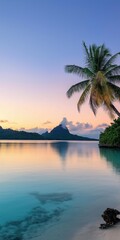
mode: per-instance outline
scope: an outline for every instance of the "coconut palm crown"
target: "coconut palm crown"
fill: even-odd
[[[85,42],[83,42],[83,46],[85,54],[85,58],[86,62],[85,67],[83,67],[75,65],[67,65],[65,66],[65,70],[69,73],[74,73],[78,75],[83,78],[83,80],[76,84],[70,87],[70,88],[67,92],[67,96],[70,98],[75,92],[79,92],[82,91],[79,100],[77,104],[78,111],[80,111],[81,106],[86,100],[89,96],[89,103],[92,110],[95,115],[97,111],[98,107],[103,106],[108,112],[111,118],[114,118],[114,114],[117,114],[120,118],[120,113],[113,104],[115,100],[116,100],[120,101],[120,87],[115,84],[120,83],[120,65],[117,65],[115,62],[117,58],[120,54],[120,52],[117,53],[113,55],[111,55],[110,50],[106,48],[104,44],[100,46],[97,46],[94,44],[88,47],[86,46]]]

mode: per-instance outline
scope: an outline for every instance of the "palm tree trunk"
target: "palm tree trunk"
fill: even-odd
[[[111,107],[113,110],[118,116],[119,117],[120,117],[120,113],[112,103],[111,106]]]

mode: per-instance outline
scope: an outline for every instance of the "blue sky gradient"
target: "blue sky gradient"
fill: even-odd
[[[51,128],[61,121],[63,117],[67,117],[69,121],[85,123],[89,122],[96,126],[103,123],[110,123],[111,121],[108,116],[102,117],[100,112],[96,118],[90,113],[87,105],[84,106],[88,111],[89,116],[85,115],[84,111],[78,114],[76,107],[78,96],[70,100],[67,99],[65,93],[71,85],[80,79],[69,75],[64,72],[64,66],[67,64],[77,64],[84,65],[84,55],[82,47],[83,39],[87,45],[94,43],[99,44],[105,43],[108,48],[110,48],[113,54],[120,50],[120,29],[119,25],[120,21],[120,0],[103,0],[99,1],[95,0],[64,0],[59,1],[55,0],[0,0],[0,70],[1,92],[0,103],[1,101],[1,119],[6,119],[10,122],[16,122],[16,125],[12,125],[13,128],[27,128],[42,127],[42,122],[49,121],[53,123],[47,127]],[[5,127],[9,127],[6,123]]]

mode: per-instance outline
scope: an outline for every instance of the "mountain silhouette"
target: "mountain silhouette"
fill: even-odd
[[[50,133],[48,132],[46,132],[41,135],[39,133],[31,132],[21,131],[9,129],[3,129],[0,125],[0,139],[3,140],[36,140],[97,140],[95,139],[89,138],[76,135],[71,134],[68,129],[69,128],[65,127],[61,124],[56,127],[52,129]]]
[[[76,135],[70,133],[67,127],[62,125],[61,123],[60,125],[59,125],[52,129],[50,133],[46,132],[42,134],[43,137],[49,140],[96,140],[94,139],[89,138]]]
[[[4,140],[8,139],[9,140],[44,140],[44,137],[37,133],[28,132],[24,131],[20,131],[9,129],[11,128],[7,129],[3,129],[1,126],[0,128],[0,139]]]

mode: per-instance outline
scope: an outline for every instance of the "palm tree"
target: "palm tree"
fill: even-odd
[[[86,45],[83,41],[83,45],[85,53],[85,58],[86,62],[85,67],[82,67],[74,65],[67,65],[65,66],[65,70],[69,73],[74,73],[80,76],[80,77],[84,78],[84,80],[70,87],[71,88],[67,91],[67,95],[69,98],[76,92],[80,92],[82,89],[82,93],[77,104],[78,111],[80,111],[80,107],[89,96],[89,100],[90,106],[94,114],[96,115],[97,109],[98,107],[103,106],[108,112],[111,118],[114,118],[114,114],[117,114],[120,118],[120,113],[113,104],[115,100],[119,100],[120,102],[120,87],[116,85],[116,83],[120,84],[120,65],[115,64],[115,61],[120,54],[120,52],[116,53],[115,55],[111,55],[111,54],[108,48],[106,48],[104,44],[100,46],[97,46],[94,44],[88,47]]]

